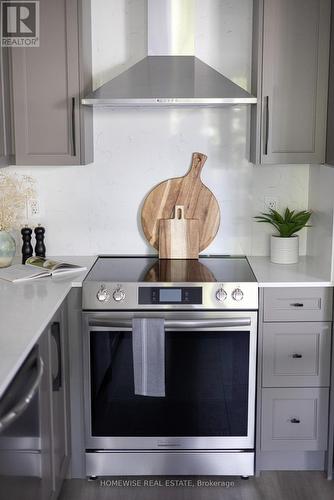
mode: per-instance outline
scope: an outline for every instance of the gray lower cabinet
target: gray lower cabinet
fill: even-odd
[[[304,322],[313,321],[332,321],[332,288],[311,287],[303,288],[299,287],[279,288],[272,288],[266,288],[264,291],[263,317],[265,322],[282,322],[289,321],[296,322],[300,321]]]
[[[332,309],[333,293],[332,288],[313,287],[277,288],[264,288],[260,292],[259,334],[258,349],[259,363],[258,372],[257,431],[257,471],[265,469],[325,469],[325,453],[328,448],[329,396],[331,381]]]
[[[262,417],[261,446],[262,450],[302,451],[321,450],[327,450],[328,410],[328,402],[329,394],[327,388],[276,388],[274,389],[263,389],[262,394]]]
[[[40,20],[40,47],[12,48],[12,83],[15,150],[15,164],[20,165],[70,165],[85,164],[93,162],[92,110],[80,104],[80,99],[92,89],[91,69],[90,0],[39,0]]]
[[[11,160],[10,156],[11,152],[11,125],[10,102],[10,95],[9,64],[9,56],[8,49],[0,46],[0,166],[4,166],[9,164]]]
[[[68,353],[67,342],[66,303],[64,303],[57,312],[44,332],[39,342],[40,353],[44,363],[44,377],[42,385],[41,431],[44,445],[42,453],[43,500],[55,500],[58,496],[69,465],[70,455],[69,449],[70,443],[69,408]]]
[[[327,112],[328,67],[330,32],[330,0],[254,0],[254,22],[252,91],[258,98],[258,103],[252,110],[251,157],[253,163],[262,164],[323,163],[325,159],[326,116]]]
[[[40,421],[41,443],[41,467],[42,489],[41,497],[46,500],[51,500],[54,488],[53,481],[53,470],[52,455],[53,451],[52,434],[52,412],[51,401],[52,397],[50,379],[51,381],[51,371],[49,345],[49,328],[48,326],[38,341],[39,353],[44,365],[44,372],[41,385],[40,404]]]
[[[263,328],[263,364],[262,387],[318,387],[323,386],[328,387],[330,383],[331,335],[331,323],[312,322],[306,323],[301,322],[297,323],[264,323]]]

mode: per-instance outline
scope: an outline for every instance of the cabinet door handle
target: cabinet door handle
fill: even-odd
[[[265,96],[264,99],[264,154],[267,155],[268,153],[269,130],[269,96]]]
[[[71,102],[72,103],[71,110],[71,134],[72,152],[72,156],[76,156],[76,129],[75,110],[75,97],[72,97]]]
[[[3,57],[1,57],[0,60],[0,87],[1,95],[0,93],[1,107],[1,119],[4,125],[6,122],[5,109],[6,111],[5,102],[5,82],[3,61]],[[2,134],[2,140],[4,148],[3,151],[5,156],[9,155],[8,154],[7,147],[6,132],[6,128],[7,127],[3,126]]]
[[[297,359],[299,359],[303,357],[302,354],[297,353],[293,353],[295,354],[292,354],[292,358]]]
[[[300,303],[296,302],[298,303],[291,303],[290,306],[295,307],[302,307],[305,305],[302,303]]]
[[[57,349],[57,354],[58,364],[57,373],[52,382],[53,390],[55,392],[59,391],[62,386],[62,357],[61,342],[60,327],[60,323],[58,322],[54,322],[51,326],[51,334],[55,341]]]
[[[300,423],[300,419],[296,418],[291,418],[289,421],[292,423],[298,424]]]

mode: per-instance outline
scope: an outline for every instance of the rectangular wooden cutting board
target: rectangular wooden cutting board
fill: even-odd
[[[184,207],[180,205],[175,205],[175,214],[173,219],[160,219],[159,224],[159,259],[198,259],[199,249],[199,221],[196,219],[184,219]]]

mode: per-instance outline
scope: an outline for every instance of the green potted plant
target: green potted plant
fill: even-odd
[[[277,210],[269,209],[269,212],[267,212],[255,217],[258,222],[271,224],[276,229],[278,233],[271,236],[271,262],[282,264],[292,264],[298,262],[299,252],[299,237],[296,233],[305,227],[311,227],[308,223],[311,216],[312,212],[307,210],[297,211],[286,208],[281,215]]]

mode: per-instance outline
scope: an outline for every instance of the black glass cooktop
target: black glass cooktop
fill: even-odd
[[[255,282],[256,279],[246,258],[242,257],[218,256],[202,256],[197,260],[163,260],[153,256],[100,256],[85,280],[87,281],[108,282],[132,282],[209,282]]]

